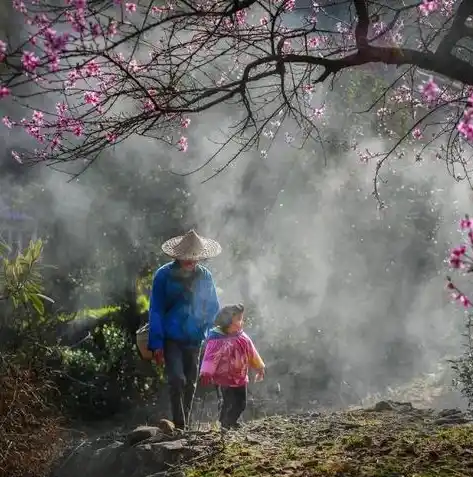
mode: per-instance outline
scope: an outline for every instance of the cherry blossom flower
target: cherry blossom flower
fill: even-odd
[[[84,93],[84,100],[86,104],[98,105],[100,101],[98,94],[94,92],[89,91]]]
[[[40,62],[39,58],[33,53],[29,51],[24,51],[23,54],[21,61],[22,61],[23,68],[27,71],[31,73],[33,73],[36,69],[39,66]]]
[[[438,98],[440,93],[440,89],[433,79],[434,78],[430,78],[429,81],[425,82],[420,88],[420,90],[423,96],[425,101],[430,102],[434,101]]]
[[[421,6],[420,4],[418,8],[420,12],[423,16],[427,16],[436,11],[440,8],[441,4],[440,0],[422,0]]]
[[[1,41],[0,42],[0,61],[4,61],[4,60],[6,56],[7,45],[5,42]]]
[[[5,126],[10,129],[13,127],[13,123],[9,117],[7,116],[6,116],[2,118],[2,121]]]
[[[182,136],[181,136],[178,142],[178,147],[179,151],[184,152],[186,152],[188,149],[188,141],[186,137]]]
[[[136,12],[137,7],[135,3],[131,3],[131,2],[129,3],[125,3],[125,8],[128,13],[132,13]]]
[[[0,99],[2,99],[9,96],[11,93],[10,89],[4,86],[0,87]]]
[[[420,128],[416,128],[412,131],[412,135],[414,139],[421,139],[423,136],[423,134]]]

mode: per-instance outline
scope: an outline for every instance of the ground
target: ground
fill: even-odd
[[[178,474],[187,477],[215,477],[219,476],[246,477],[280,476],[295,477],[422,477],[473,476],[473,426],[463,414],[455,410],[437,411],[415,409],[409,404],[381,402],[371,409],[357,410],[324,414],[312,413],[295,416],[275,416],[249,423],[241,430],[222,435],[217,432],[202,433],[197,440],[202,450],[203,439],[206,443],[205,450],[179,468]]]

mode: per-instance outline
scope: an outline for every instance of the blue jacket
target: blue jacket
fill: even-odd
[[[150,300],[149,319],[149,339],[148,346],[150,350],[155,351],[163,348],[163,340],[169,339],[199,346],[205,338],[208,331],[213,325],[217,313],[220,307],[213,278],[209,270],[201,265],[197,265],[197,277],[194,283],[192,292],[188,290],[172,275],[178,265],[173,261],[162,266],[156,271],[153,281]]]

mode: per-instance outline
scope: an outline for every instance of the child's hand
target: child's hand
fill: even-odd
[[[212,381],[212,376],[208,374],[203,374],[201,375],[200,376],[200,381],[201,385],[206,386],[210,385]]]
[[[265,369],[263,368],[259,370],[258,371],[255,376],[255,382],[260,382],[264,380],[265,374]]]

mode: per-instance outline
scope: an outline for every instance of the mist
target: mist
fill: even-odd
[[[285,122],[265,157],[258,148],[245,153],[210,181],[201,183],[232,157],[238,147],[231,145],[216,160],[195,174],[181,175],[200,166],[217,151],[231,120],[228,109],[219,108],[193,119],[189,134],[189,150],[185,155],[148,139],[133,138],[115,147],[70,182],[71,175],[49,167],[20,168],[11,156],[11,149],[28,147],[24,134],[13,132],[4,135],[2,162],[6,171],[0,181],[3,199],[15,197],[19,176],[28,175],[20,193],[34,196],[28,207],[42,231],[60,228],[53,243],[48,243],[49,257],[58,270],[64,273],[77,262],[93,264],[97,257],[118,244],[120,250],[131,249],[124,257],[110,257],[107,263],[114,266],[122,258],[126,262],[120,273],[107,273],[102,267],[83,280],[100,280],[102,289],[93,291],[78,287],[74,300],[66,306],[57,296],[58,308],[75,309],[99,305],[104,288],[117,294],[127,287],[127,270],[163,261],[159,249],[161,240],[195,226],[198,232],[221,241],[224,253],[209,264],[224,303],[243,301],[247,307],[248,328],[269,368],[265,393],[277,382],[281,385],[283,400],[303,406],[337,392],[341,382],[347,383],[360,398],[434,369],[440,361],[459,352],[464,314],[451,305],[444,290],[445,258],[450,245],[460,239],[456,229],[459,218],[470,210],[470,191],[466,183],[456,182],[448,175],[445,164],[426,154],[422,162],[416,162],[414,149],[385,165],[381,192],[387,207],[381,210],[372,194],[375,163],[362,163],[354,150],[328,152],[316,144],[299,149],[286,142],[283,134],[295,126]],[[386,149],[386,144],[367,126],[361,149]],[[347,134],[327,115],[325,134],[342,138]],[[169,217],[169,211],[177,203],[182,204],[182,213]],[[155,253],[144,257],[139,250],[150,243]],[[321,105],[329,92],[322,86],[317,93]],[[86,163],[68,165],[66,172],[75,173]],[[315,365],[325,356],[323,370]],[[2,116],[13,112],[2,110]]]

